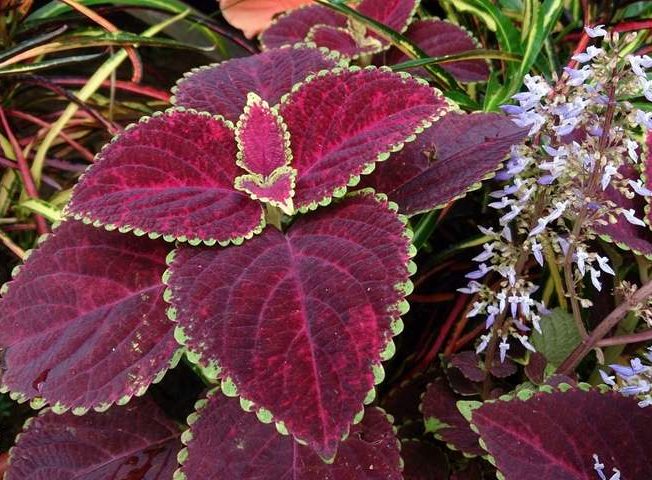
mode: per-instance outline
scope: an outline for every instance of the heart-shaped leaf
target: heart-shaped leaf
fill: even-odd
[[[370,401],[374,383],[381,380],[380,360],[392,355],[391,337],[401,329],[400,315],[408,308],[403,298],[410,289],[408,264],[412,251],[403,223],[386,202],[369,192],[360,192],[327,209],[298,218],[286,234],[271,228],[238,248],[217,249],[180,247],[170,264],[169,290],[166,297],[174,305],[169,315],[178,322],[177,337],[197,358],[209,375],[222,375],[226,392],[238,394],[272,413],[274,421],[283,423],[294,436],[305,441],[323,457],[331,458],[365,400]]]
[[[0,346],[5,350],[2,389],[11,391],[13,397],[21,400],[34,399],[35,406],[42,405],[43,401],[53,404],[56,411],[74,408],[77,414],[92,408],[104,409],[114,402],[122,403],[135,394],[140,396],[153,381],[159,380],[170,365],[177,361],[173,329],[165,314],[166,305],[162,298],[164,287],[161,280],[169,247],[163,242],[135,238],[69,221],[63,223],[45,243],[30,256],[0,302]]]
[[[272,105],[276,104],[284,94],[290,91],[292,86],[302,81],[310,74],[335,67],[338,63],[344,65],[338,55],[302,45],[298,45],[294,47],[272,50],[248,57],[229,60],[218,64],[195,69],[186,74],[173,90],[173,103],[180,106],[221,115],[232,122],[236,122],[242,113],[247,101],[247,95],[253,92]]]
[[[406,37],[418,46],[430,57],[438,57],[460,53],[479,48],[476,40],[466,31],[458,26],[446,21],[435,19],[416,20],[410,24],[405,34]],[[467,82],[487,81],[489,74],[489,68],[487,62],[483,60],[460,60],[438,64],[445,70],[455,77],[458,81]],[[401,63],[411,59],[397,48],[392,48],[387,52],[386,63],[392,65]],[[419,74],[423,76],[427,74],[424,69],[418,69]]]
[[[278,111],[285,121],[292,138],[293,166],[299,171],[294,202],[297,209],[303,211],[313,209],[333,196],[343,196],[347,186],[357,184],[360,175],[372,171],[376,162],[389,158],[391,152],[397,152],[434,121],[447,112],[449,105],[441,94],[424,83],[408,76],[399,75],[385,69],[352,69],[346,70],[337,69],[314,76],[281,101]]]
[[[481,113],[472,114],[450,113],[420,135],[415,142],[409,144],[399,153],[390,157],[389,161],[379,164],[373,174],[365,178],[363,184],[385,193],[394,201],[398,203],[402,212],[411,215],[424,212],[439,207],[463,195],[497,170],[513,144],[521,143],[527,131],[518,127],[504,115]]]
[[[236,144],[232,124],[217,117],[176,109],[151,118],[129,129],[104,148],[97,161],[82,178],[75,190],[66,212],[95,225],[104,225],[107,229],[118,228],[122,231],[135,230],[136,234],[148,233],[153,239],[161,235],[167,240],[228,244],[230,242],[238,243],[260,232],[264,225],[263,206],[233,187],[235,177],[241,172],[236,164]]]
[[[180,455],[182,466],[175,479],[184,479],[293,480],[401,480],[399,447],[390,419],[380,408],[368,408],[361,422],[352,426],[350,436],[341,444],[333,464],[326,463],[308,447],[300,445],[289,436],[279,434],[273,425],[260,422],[252,415],[244,412],[237,400],[228,398],[215,390],[197,404],[197,412],[189,417],[190,430],[185,433],[182,438],[187,447]]]
[[[647,461],[652,455],[652,409],[638,407],[636,399],[624,397],[616,393],[602,393],[577,389],[565,391],[554,391],[549,387],[544,387],[548,393],[520,392],[520,398],[484,403],[471,404],[462,407],[480,436],[484,447],[492,457],[492,461],[506,480],[538,479],[543,480],[595,480],[599,477],[595,469],[595,454],[604,466],[604,474],[609,478],[614,467],[620,470],[622,479],[643,479],[652,478],[652,462]]]
[[[449,447],[459,450],[469,455],[480,455],[484,453],[478,442],[478,436],[470,428],[468,423],[456,407],[457,398],[448,385],[445,379],[439,378],[428,386],[422,400],[421,409],[425,423],[427,432],[432,433],[437,439],[447,443]]]
[[[174,422],[167,418],[153,401],[146,397],[130,402],[127,406],[111,408],[107,413],[90,413],[81,417],[68,413],[59,416],[48,410],[27,421],[24,432],[19,435],[16,446],[10,450],[10,463],[5,480],[36,480],[40,479],[61,480],[80,479],[87,480],[126,479],[151,480],[169,480],[177,466],[176,455],[182,446],[179,439],[180,433]]]
[[[648,227],[633,225],[620,213],[616,218],[616,222],[603,225],[595,225],[594,230],[603,240],[612,242],[624,250],[630,250],[637,254],[652,258],[652,233]],[[631,199],[626,197],[619,191],[610,186],[604,192],[606,198],[618,206],[627,210],[633,209],[637,218],[649,217],[649,211],[645,216],[646,203],[644,199],[638,195]],[[635,181],[639,180],[640,174],[633,165],[625,165],[620,167],[619,172],[627,179]],[[647,176],[652,172],[646,172],[646,178],[651,178]],[[645,187],[650,188],[649,184]]]
[[[344,28],[347,26],[347,18],[344,16],[326,7],[319,5],[309,5],[297,8],[279,16],[260,36],[260,41],[261,45],[264,50],[273,49],[288,45],[293,45],[304,41],[312,28],[317,25],[325,25]]]

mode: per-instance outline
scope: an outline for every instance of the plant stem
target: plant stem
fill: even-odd
[[[633,334],[627,335],[621,335],[601,340],[596,343],[596,346],[601,347],[605,347],[619,345],[623,345],[643,342],[647,341],[652,340],[652,328],[644,331]]]
[[[611,312],[608,316],[604,318],[598,326],[593,330],[589,336],[585,338],[557,369],[557,373],[564,374],[570,374],[580,362],[608,333],[628,312],[638,305],[648,300],[652,295],[652,281],[649,281],[640,288]]]

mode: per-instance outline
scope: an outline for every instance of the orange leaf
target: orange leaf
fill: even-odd
[[[242,30],[247,38],[252,38],[267,28],[276,14],[304,5],[312,3],[312,0],[220,0],[220,6],[223,16],[231,25]]]

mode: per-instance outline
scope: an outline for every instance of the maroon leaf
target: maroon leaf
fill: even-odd
[[[238,145],[237,164],[249,173],[266,177],[270,176],[276,169],[289,165],[292,159],[292,155],[290,151],[290,137],[283,119],[269,107],[268,103],[263,100],[255,93],[249,93],[247,103],[241,116],[236,126],[236,140]]]
[[[528,363],[525,368],[524,371],[529,380],[534,384],[539,385],[543,383],[545,379],[545,373],[547,362],[545,356],[538,352],[534,352],[530,354]]]
[[[164,242],[139,239],[86,226],[78,222],[66,222],[36,251],[31,255],[15,280],[11,284],[0,305],[0,346],[5,349],[4,356],[3,390],[9,390],[20,400],[33,399],[37,407],[45,401],[53,404],[56,411],[74,408],[77,414],[92,408],[104,409],[114,402],[122,403],[135,394],[140,396],[153,381],[157,381],[176,358],[175,352],[178,348],[172,334],[173,325],[166,319],[161,276],[165,270],[165,257],[169,249]]]
[[[398,203],[402,212],[412,215],[440,207],[464,194],[497,170],[513,144],[517,144],[525,138],[526,131],[517,127],[504,115],[480,113],[468,115],[457,113],[450,113],[430,127],[413,142],[387,161],[378,165],[374,173],[365,179],[364,184],[387,194],[394,201]]]
[[[311,5],[293,10],[279,17],[259,38],[264,49],[275,48],[304,41],[313,42],[320,47],[325,47],[351,57],[382,51],[391,45],[384,38],[362,25],[348,21],[345,16],[318,5]],[[419,0],[363,0],[358,7],[359,12],[400,32],[405,31],[418,5]]]
[[[466,31],[460,27],[446,21],[435,19],[417,20],[410,24],[405,34],[407,38],[417,45],[430,57],[438,57],[465,52],[479,48],[475,39]],[[489,74],[489,70],[487,62],[483,60],[461,60],[438,64],[461,82],[468,82],[487,81]],[[387,54],[386,63],[392,65],[411,60],[406,55],[396,48],[392,48]],[[423,69],[417,69],[420,75],[427,75]]]
[[[401,221],[386,203],[375,198],[371,192],[361,192],[332,207],[298,218],[286,234],[271,228],[238,248],[217,249],[203,248],[179,248],[171,264],[170,295],[173,308],[171,314],[179,324],[177,336],[199,359],[202,366],[220,370],[226,384],[234,383],[240,395],[272,413],[274,420],[284,422],[290,432],[306,442],[324,457],[333,457],[340,438],[344,435],[374,384],[374,371],[381,374],[380,360],[391,354],[391,337],[400,327],[400,315],[407,306],[403,299],[409,287],[407,264],[412,253]]]
[[[327,54],[317,49],[300,46],[268,51],[257,55],[229,60],[219,64],[192,70],[177,85],[173,90],[173,103],[180,106],[221,115],[234,122],[238,120],[245,106],[248,93],[253,92],[272,105],[276,104],[284,94],[290,91],[292,86],[304,80],[309,74],[335,67],[339,58],[333,53]]]
[[[177,466],[176,455],[180,448],[179,431],[174,422],[168,419],[153,401],[143,398],[130,402],[127,406],[111,408],[107,413],[90,413],[81,417],[68,413],[59,416],[47,409],[27,422],[24,432],[18,437],[17,444],[10,452],[10,462],[6,480],[68,480],[72,479],[95,480],[117,479],[130,480],[169,480]]]
[[[631,250],[638,255],[652,256],[652,233],[649,228],[634,225],[627,221],[622,214],[616,217],[616,223],[610,223],[606,225],[596,225],[593,230],[605,240],[613,242],[625,250]],[[645,200],[641,197],[637,195],[632,199],[625,197],[622,193],[610,186],[605,190],[605,195],[607,199],[613,201],[618,206],[628,210],[634,209],[638,218],[644,218]],[[624,165],[618,170],[626,179],[638,180],[640,175],[636,169],[630,165]]]
[[[360,13],[377,21],[387,26],[392,29],[402,33],[406,29],[416,10],[419,4],[419,0],[387,0],[380,2],[376,0],[362,0],[357,9]]]
[[[261,45],[264,50],[278,48],[287,45],[292,45],[304,41],[312,28],[317,25],[326,25],[343,28],[347,26],[347,18],[344,16],[326,7],[318,5],[307,5],[290,11],[278,17],[269,28],[264,31],[260,36]]]
[[[478,442],[478,436],[470,428],[468,423],[456,407],[457,399],[444,379],[439,379],[429,385],[423,398],[421,407],[427,431],[433,433],[437,439],[446,442],[448,446],[470,455],[480,455],[484,453]]]
[[[361,423],[353,426],[347,439],[340,446],[333,464],[326,463],[310,449],[295,442],[291,437],[279,434],[273,425],[259,422],[254,416],[243,411],[237,400],[227,398],[214,390],[206,399],[198,402],[198,412],[189,417],[190,430],[182,436],[187,447],[180,456],[182,463],[181,471],[187,479],[290,480],[401,480],[399,447],[390,422],[382,410],[375,408],[368,408]]]
[[[638,407],[636,399],[624,397],[616,393],[603,394],[596,391],[571,390],[563,392],[549,389],[550,393],[521,392],[521,399],[504,400],[483,404],[467,413],[481,437],[487,451],[506,480],[518,480],[534,478],[542,480],[594,480],[599,477],[594,469],[594,454],[604,465],[604,472],[609,479],[613,468],[619,469],[623,479],[643,479],[652,478],[652,462],[646,461],[652,454],[652,410]]]
[[[375,162],[385,160],[391,152],[399,151],[406,141],[414,140],[414,136],[447,111],[448,103],[437,91],[414,79],[396,74],[386,69],[368,69],[334,70],[315,77],[282,101],[279,111],[292,137],[293,167],[299,171],[294,202],[297,209],[303,211],[314,208],[332,196],[342,195],[347,185],[355,185],[359,180],[359,175],[370,172]]]
[[[248,193],[251,198],[278,207],[289,216],[294,214],[293,198],[296,179],[296,170],[291,167],[279,167],[270,176],[266,178],[256,175],[252,175],[248,174],[237,177],[234,185],[236,189]]]
[[[468,379],[475,382],[482,382],[486,377],[486,371],[484,370],[482,361],[474,351],[464,351],[454,355],[451,359],[451,365],[459,370]]]
[[[235,162],[236,146],[232,125],[213,117],[180,110],[172,110],[137,125],[124,133],[103,149],[98,160],[75,188],[68,212],[95,225],[105,225],[107,229],[118,228],[122,231],[135,230],[136,234],[147,233],[153,238],[163,235],[166,240],[214,243],[239,242],[260,232],[264,224],[263,210],[261,205],[233,187],[234,180],[240,171]]]
[[[425,441],[414,439],[410,439],[401,441],[401,457],[404,462],[403,478],[406,480],[448,480],[449,476],[449,471],[448,460],[446,456],[439,447]]]

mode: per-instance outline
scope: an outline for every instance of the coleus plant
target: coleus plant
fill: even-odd
[[[175,88],[174,108],[133,125],[106,146],[76,188],[67,209],[69,218],[32,254],[13,282],[3,287],[0,340],[4,350],[3,390],[37,408],[50,404],[42,418],[27,427],[29,444],[20,442],[14,454],[20,457],[66,425],[74,429],[75,417],[52,414],[101,412],[141,395],[177,363],[183,351],[211,383],[221,379],[221,387],[200,404],[185,442],[180,477],[203,478],[206,467],[217,477],[241,464],[247,479],[258,471],[236,455],[250,442],[269,437],[265,455],[276,459],[289,455],[287,465],[298,478],[356,478],[357,461],[368,457],[380,478],[399,478],[398,445],[386,416],[375,408],[362,408],[374,399],[374,385],[383,379],[381,363],[395,352],[391,337],[400,332],[414,268],[410,232],[396,204],[369,188],[346,193],[381,161],[391,158],[407,144],[415,145],[415,162],[429,147],[452,152],[457,132],[444,128],[430,146],[414,142],[429,127],[455,107],[423,81],[385,69],[349,67],[336,53],[298,45],[191,71]],[[457,113],[450,118],[477,141],[468,147],[503,145],[488,150],[494,158],[472,173],[453,179],[448,201],[463,193],[499,166],[509,144],[524,134],[503,117],[485,116],[492,126],[478,125],[476,117]],[[215,428],[231,431],[220,462],[205,463],[206,438],[227,438]],[[168,449],[175,442],[162,431],[138,444],[146,456],[164,440]],[[106,453],[105,465],[117,463],[124,455],[120,449]],[[93,429],[107,421],[98,413],[87,414]],[[393,456],[367,447],[385,441]],[[242,410],[253,411],[264,424],[252,428],[252,416]],[[429,199],[432,208],[447,200],[440,194]],[[439,163],[463,161],[452,154],[443,155]],[[97,461],[82,454],[81,470]],[[141,414],[142,402],[133,407],[136,418]],[[74,437],[77,443],[87,448],[85,437]],[[220,426],[208,418],[226,418]],[[110,415],[119,416],[121,409],[112,408]],[[221,393],[241,400],[224,400]]]

